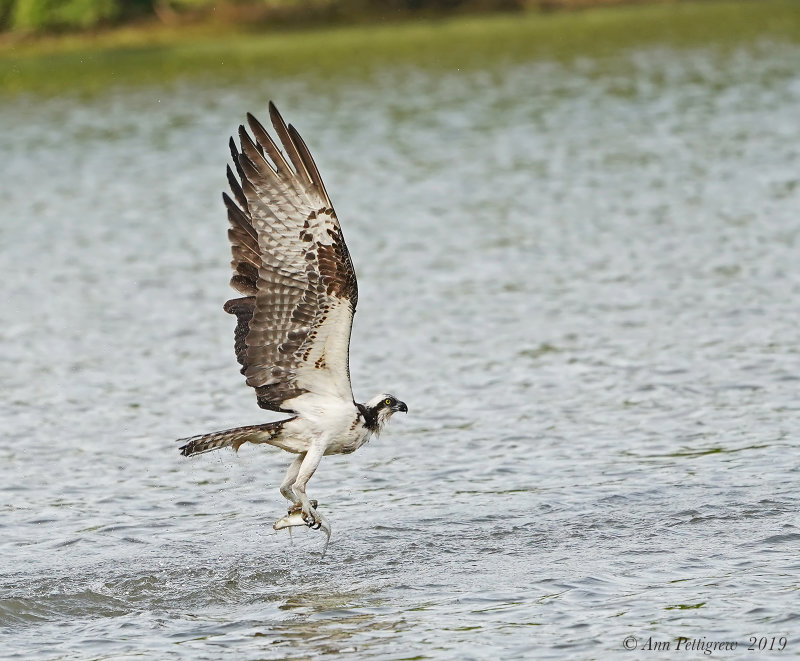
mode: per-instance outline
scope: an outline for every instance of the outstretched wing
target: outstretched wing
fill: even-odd
[[[296,412],[294,399],[306,393],[337,397],[352,401],[349,367],[349,340],[358,294],[355,272],[336,215],[309,150],[293,126],[287,126],[271,101],[268,109],[273,126],[289,162],[261,124],[249,113],[247,118],[254,140],[242,125],[239,130],[240,150],[231,138],[230,145],[239,180],[228,167],[228,179],[235,200],[223,193],[231,226],[229,234],[233,252],[231,285],[245,296],[226,302],[224,310],[236,316],[235,350],[248,384],[256,389],[259,406],[276,411]]]

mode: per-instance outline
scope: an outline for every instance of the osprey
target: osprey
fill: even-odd
[[[272,124],[289,161],[256,118],[246,114],[253,139],[243,126],[239,126],[240,150],[231,137],[230,146],[238,180],[228,166],[227,176],[234,199],[222,193],[230,224],[228,232],[233,254],[231,286],[243,296],[226,302],[223,309],[237,318],[233,346],[247,384],[255,389],[259,407],[291,415],[285,419],[181,439],[180,454],[190,456],[230,446],[237,450],[243,443],[268,444],[297,455],[280,485],[280,493],[290,501],[289,516],[275,523],[275,529],[296,524],[298,512],[305,526],[324,529],[330,537],[330,527],[306,492],[306,486],[324,455],[352,453],[380,431],[395,412],[407,412],[407,405],[390,394],[382,393],[365,403],[354,402],[349,371],[349,343],[358,294],[356,275],[334,209],[309,149],[293,126],[287,126],[271,101],[268,109]]]

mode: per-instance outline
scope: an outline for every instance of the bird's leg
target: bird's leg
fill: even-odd
[[[294,507],[300,503],[292,488],[292,486],[297,478],[302,462],[306,455],[303,453],[297,456],[290,465],[287,470],[283,480],[280,486],[280,493],[293,504],[289,508],[289,514],[293,511]]]
[[[283,480],[280,486],[280,492],[291,503],[288,509],[290,515],[294,510],[300,506],[297,498],[292,490],[292,485],[296,479],[303,459],[306,453],[300,453],[288,467]],[[292,529],[290,526],[289,531],[290,538],[293,541]]]
[[[304,521],[311,527],[318,528],[322,525],[322,517],[316,513],[316,501],[313,506],[306,493],[306,487],[307,483],[316,470],[323,455],[325,448],[325,444],[319,444],[310,448],[306,453],[301,462],[297,476],[292,487],[293,491],[300,503]]]

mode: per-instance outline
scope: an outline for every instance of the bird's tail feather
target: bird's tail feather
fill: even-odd
[[[280,432],[286,420],[256,425],[247,426],[204,434],[177,440],[184,443],[179,449],[182,456],[191,456],[230,446],[238,451],[239,447],[246,442],[263,443],[268,442]]]

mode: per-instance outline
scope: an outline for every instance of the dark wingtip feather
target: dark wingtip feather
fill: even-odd
[[[264,129],[258,120],[249,112],[246,115],[249,126],[255,137],[255,146],[263,158],[266,158],[265,152],[265,148],[259,135],[259,131],[265,133]]]
[[[230,212],[234,213],[239,210],[236,204],[230,196],[226,192],[222,192],[222,198],[227,210]]]
[[[230,220],[230,214],[234,213],[233,209],[238,209],[238,206],[236,204],[227,193],[223,191],[222,194],[222,199],[227,211],[228,211],[228,216]],[[233,225],[233,222],[230,223]]]
[[[239,126],[239,133],[241,150],[240,157],[240,164],[245,172],[249,169],[245,166],[249,164],[253,166],[254,174],[258,174],[266,162],[264,155],[263,150],[258,147],[244,126]]]
[[[260,121],[251,114],[247,113],[248,124],[256,141],[257,148],[265,159],[267,154],[271,160],[271,167],[278,176],[295,188],[297,188],[293,182],[294,174],[292,169],[286,161],[284,156]]]
[[[252,278],[242,276],[237,274],[231,277],[230,283],[231,287],[245,296],[255,296],[257,293],[257,287],[253,283]]]
[[[295,143],[284,120],[273,103],[270,102],[269,109],[270,118],[277,135],[294,167],[295,172],[299,179],[305,183],[310,183],[310,178],[306,170]]]
[[[260,125],[260,123],[256,117],[251,113],[247,111],[246,116],[248,124],[252,127],[253,124],[257,124]]]
[[[243,156],[239,153],[234,140],[232,136],[229,141],[229,146],[232,157],[233,162],[240,179],[244,180],[244,174],[240,164],[240,158]]]
[[[231,190],[239,205],[246,210],[248,209],[248,203],[241,187],[229,165],[226,170],[227,179]]]
[[[291,139],[297,149],[297,153],[303,164],[312,184],[315,185],[328,206],[332,206],[330,199],[321,176],[312,155],[305,142],[294,126],[291,123],[288,127],[288,132]]]
[[[252,142],[252,141],[243,124],[238,126],[238,134],[240,142],[241,149],[238,154],[239,161],[240,160],[247,157],[244,151],[244,142]]]
[[[244,127],[240,125],[239,132],[241,151],[237,150],[231,137],[231,146],[234,163],[237,171],[241,179],[245,179],[243,172],[243,163],[247,162],[251,164],[253,163],[249,156],[245,152],[245,144],[248,143],[252,144],[252,142]]]
[[[228,217],[231,227],[236,229],[240,229],[253,240],[246,245],[254,252],[258,255],[258,238],[257,233],[252,224],[247,212],[247,206],[243,212],[230,197],[224,191],[222,195],[224,203],[228,212]]]
[[[269,107],[269,113],[271,121],[280,138],[286,133],[287,129],[286,123],[275,105],[270,100]]]

